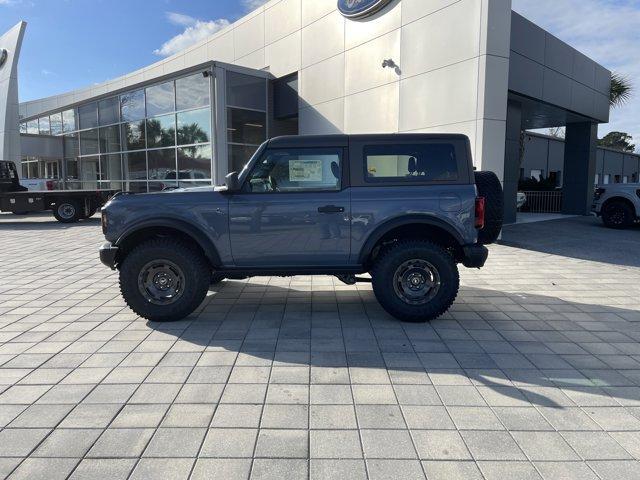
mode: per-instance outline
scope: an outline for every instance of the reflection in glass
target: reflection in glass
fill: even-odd
[[[227,111],[227,119],[228,141],[234,143],[251,144],[258,145],[265,141],[266,137],[266,114],[262,112],[229,108]]]
[[[41,135],[50,135],[50,126],[49,117],[42,117],[38,119],[38,133]]]
[[[36,120],[32,120],[28,122],[27,123],[27,133],[30,134],[39,134],[39,130],[38,121],[36,118]]]
[[[58,113],[50,115],[50,125],[51,135],[59,135],[63,132],[63,128],[62,113]]]
[[[266,110],[266,79],[251,76],[227,71],[226,81],[227,105],[237,107],[260,110]]]
[[[75,121],[75,110],[71,109],[62,112],[63,126],[63,132],[70,132],[76,130]]]
[[[147,133],[147,148],[162,147],[174,146],[176,141],[175,128],[175,115],[173,114],[147,119],[146,123]]]
[[[229,155],[230,171],[234,171],[239,172],[243,169],[246,163],[250,160],[252,156],[258,148],[257,146],[235,145],[229,145]]]
[[[131,92],[120,95],[121,120],[125,122],[129,122],[139,120],[145,118],[145,97],[143,89]]]
[[[121,137],[126,151],[129,150],[145,149],[145,122],[143,120],[137,123],[125,123],[121,125],[122,131]]]
[[[176,164],[175,151],[174,147],[169,149],[153,150],[148,151],[148,156],[149,180],[156,180],[175,179]]]
[[[202,109],[179,113],[177,115],[177,135],[178,145],[192,144],[197,143],[204,143],[209,141],[210,123],[210,109],[206,108]]]
[[[90,130],[79,132],[80,138],[80,155],[90,155],[99,153],[98,128]]]
[[[64,149],[64,155],[67,157],[75,157],[79,155],[79,146],[77,133],[70,134],[64,135],[63,143]]]
[[[150,87],[146,89],[146,96],[147,116],[153,116],[168,113],[174,111],[174,91],[173,82],[169,82]]]
[[[79,106],[78,109],[79,126],[81,130],[82,129],[94,128],[98,126],[97,111],[97,103],[93,102],[88,104]]]
[[[129,180],[146,180],[147,175],[146,152],[132,152],[123,154],[123,162],[125,169],[125,178]]]
[[[201,145],[197,146],[178,148],[178,180],[202,180],[211,179],[211,165],[212,153],[210,145]]]
[[[94,157],[84,157],[80,159],[80,180],[83,182],[91,182],[89,188],[97,189],[97,183],[96,183],[99,179],[99,156]]]
[[[22,122],[19,127],[19,131],[21,134],[25,134],[28,133],[27,130],[27,124],[26,122]]]
[[[200,73],[182,78],[176,80],[176,110],[182,110],[206,106],[209,105],[209,95],[210,87],[209,78],[206,78]]]
[[[99,102],[99,121],[100,125],[108,125],[116,123],[119,121],[119,102],[118,97],[109,97],[111,98],[104,99]]]
[[[122,180],[123,178],[121,155],[119,154],[112,154],[110,155],[102,155],[100,158],[100,174],[101,180]]]
[[[79,178],[78,173],[78,163],[77,159],[73,158],[65,158],[66,178],[68,180],[76,180]]]
[[[100,128],[100,153],[106,153],[117,152],[121,150],[120,133],[120,129],[118,125],[112,125],[112,126]]]

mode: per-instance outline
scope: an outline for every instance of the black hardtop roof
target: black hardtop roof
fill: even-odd
[[[405,141],[415,141],[417,142],[439,140],[462,140],[467,141],[469,137],[460,134],[418,133],[398,133],[394,134],[359,134],[349,135],[345,134],[327,135],[310,135],[282,136],[273,138],[269,140],[269,147],[278,148],[305,147],[328,147],[332,146],[344,147],[348,146],[350,140],[365,141],[387,141],[391,142],[400,140]]]

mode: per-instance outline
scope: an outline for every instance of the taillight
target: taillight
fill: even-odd
[[[485,197],[477,197],[475,203],[475,228],[480,229],[484,228],[485,224]]]

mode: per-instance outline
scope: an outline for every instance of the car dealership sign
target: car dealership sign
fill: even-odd
[[[359,18],[368,16],[378,11],[388,4],[392,0],[338,0],[338,7],[340,11],[345,17],[352,18]]]

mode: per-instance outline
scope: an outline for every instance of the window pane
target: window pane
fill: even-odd
[[[63,127],[62,114],[60,113],[55,113],[57,114],[52,114],[50,117],[50,124],[51,134],[54,135],[60,135],[63,131]]]
[[[19,130],[21,134],[26,134],[27,132],[27,123],[25,122],[21,122],[19,126]]]
[[[39,133],[38,120],[32,120],[28,122],[27,123],[27,133],[30,134],[37,134]]]
[[[146,120],[147,136],[147,142],[148,148],[175,146],[175,115],[173,114],[162,116]]]
[[[261,112],[237,109],[228,109],[227,116],[228,142],[237,143],[258,145],[266,140],[266,114]]]
[[[125,178],[131,180],[146,180],[147,176],[146,152],[134,152],[123,154],[123,162],[125,169]]]
[[[258,148],[257,146],[233,145],[228,146],[229,151],[229,155],[230,171],[240,172],[251,158]]]
[[[111,155],[102,155],[100,158],[101,180],[119,180],[123,179],[121,156],[119,154]]]
[[[124,145],[124,150],[130,150],[145,149],[145,122],[143,120],[137,123],[126,123],[121,125],[122,131],[121,137]]]
[[[99,119],[100,125],[108,125],[116,123],[119,121],[119,104],[118,97],[112,97],[99,101]]]
[[[401,181],[415,182],[434,181],[455,181],[458,177],[457,164],[454,145],[449,144],[437,143],[422,145],[402,145],[396,146],[390,145],[365,147],[366,162],[364,175],[367,182]]]
[[[79,151],[78,134],[69,134],[64,136],[64,155],[67,157],[75,157],[79,155]]]
[[[80,155],[90,155],[99,153],[98,129],[92,129],[94,130],[83,131],[79,133],[80,137]]]
[[[131,92],[121,95],[120,99],[121,117],[122,121],[128,122],[143,119],[145,116],[145,97],[143,89],[137,91]]]
[[[229,106],[261,110],[266,110],[266,79],[232,72],[227,72],[226,83],[227,97],[226,101]]]
[[[93,157],[85,157],[80,159],[80,180],[84,182],[97,182],[99,179],[99,156]],[[97,183],[94,187],[97,188]]]
[[[341,167],[341,152],[337,149],[282,149],[267,151],[256,165],[249,176],[247,185],[251,192],[290,192],[310,190],[335,191],[340,189]]]
[[[173,82],[168,82],[160,85],[150,87],[146,89],[147,116],[152,116],[172,112],[174,111],[174,91]]]
[[[143,182],[127,182],[126,186],[126,190],[136,193],[147,193],[148,191],[147,186],[147,182],[145,181]]]
[[[63,124],[63,130],[66,134],[66,132],[70,132],[76,130],[75,119],[75,111],[71,109],[72,110],[67,110],[62,112]]]
[[[153,150],[148,151],[148,156],[149,180],[156,180],[175,179],[176,163],[176,153],[174,148],[169,149]]]
[[[203,109],[177,113],[178,145],[181,145],[208,142],[210,137],[210,109],[207,108]]]
[[[182,110],[200,107],[209,105],[209,101],[210,83],[209,78],[206,78],[200,73],[187,77],[181,78],[176,80],[176,110]]]
[[[178,148],[178,172],[179,180],[204,180],[211,179],[211,162],[212,154],[210,145],[202,145],[198,146]]]
[[[42,117],[38,119],[39,131],[38,133],[42,135],[50,135],[50,126],[49,117]]]
[[[120,132],[120,125],[112,125],[112,126],[100,128],[100,149],[101,153],[108,153],[121,151]]]
[[[97,103],[94,102],[89,104],[78,107],[78,115],[79,119],[80,129],[94,128],[98,126],[97,113]]]
[[[69,180],[76,180],[79,178],[78,175],[78,163],[76,159],[65,159],[66,167],[66,179]]]

